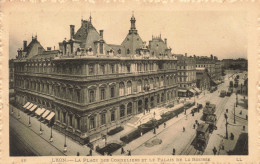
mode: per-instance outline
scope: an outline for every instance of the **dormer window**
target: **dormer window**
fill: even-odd
[[[130,50],[128,48],[127,50],[127,54],[130,54]]]
[[[100,43],[100,54],[103,54],[103,43]]]
[[[121,49],[119,49],[118,52],[118,54],[121,54]]]
[[[127,41],[129,41],[129,38],[127,38]]]
[[[137,38],[137,41],[139,41],[139,38]]]

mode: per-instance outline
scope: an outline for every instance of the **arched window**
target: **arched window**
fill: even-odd
[[[150,89],[154,89],[154,79],[152,77],[150,80]]]
[[[138,103],[138,113],[141,113],[143,108],[142,105],[142,100],[139,100]]]
[[[120,117],[124,117],[125,115],[125,107],[126,106],[122,105],[120,107]]]
[[[165,77],[161,76],[160,81],[160,87],[164,86],[164,78]]]
[[[105,98],[105,88],[103,87],[101,88],[100,89],[100,100],[104,100]]]
[[[123,82],[120,82],[119,85],[119,96],[124,96],[125,92],[124,94],[125,86]]]
[[[132,102],[128,103],[127,108],[127,115],[133,114],[132,113],[132,103],[130,103]]]
[[[162,93],[161,96],[161,102],[164,102],[164,93]]]
[[[160,102],[160,95],[158,93],[157,98],[157,104],[161,103]]]
[[[153,95],[150,99],[151,103],[150,101],[151,107],[152,108],[154,108],[154,99]]]
[[[110,88],[110,96],[111,98],[115,97],[115,88],[116,87],[112,86]]]
[[[90,124],[89,128],[92,129],[96,128],[95,127],[95,119],[93,115],[92,117],[90,117],[89,121],[90,119]]]
[[[128,48],[127,50],[127,54],[130,54],[130,50]]]
[[[132,85],[131,81],[128,81],[127,84],[127,95],[132,94]]]
[[[138,93],[142,91],[142,81],[140,80],[138,80],[137,85],[137,91]]]
[[[95,101],[95,91],[93,89],[89,91],[89,101],[90,103]]]

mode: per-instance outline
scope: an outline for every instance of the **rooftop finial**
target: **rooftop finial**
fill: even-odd
[[[92,19],[91,15],[91,11],[90,13],[90,18],[89,16],[90,24]]]

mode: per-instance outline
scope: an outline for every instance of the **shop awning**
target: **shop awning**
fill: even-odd
[[[179,89],[178,92],[187,92],[187,90],[185,90]]]
[[[47,110],[45,108],[41,108],[41,110],[38,114],[39,116],[45,112]]]
[[[28,110],[32,107],[33,107],[34,104],[32,102],[30,105],[26,107],[26,110]]]
[[[53,113],[52,111],[46,119],[46,120],[50,121],[55,115],[54,111]]]
[[[38,116],[39,114],[38,113],[40,112],[42,108],[38,108],[35,112]]]
[[[46,117],[50,112],[51,111],[47,110],[43,113],[42,118],[46,118]]]
[[[31,108],[30,109],[31,113],[33,111],[37,108],[37,105],[35,105]]]
[[[188,90],[194,94],[196,93],[196,91],[192,89],[190,89]]]
[[[201,93],[201,90],[197,88],[193,88],[196,92]]]
[[[25,108],[30,105],[30,102],[28,102],[22,107]]]

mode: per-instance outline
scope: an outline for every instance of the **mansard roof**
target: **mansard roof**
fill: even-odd
[[[53,58],[59,54],[59,50],[53,50],[51,51],[43,51],[43,52],[32,57],[31,59],[40,59]]]

